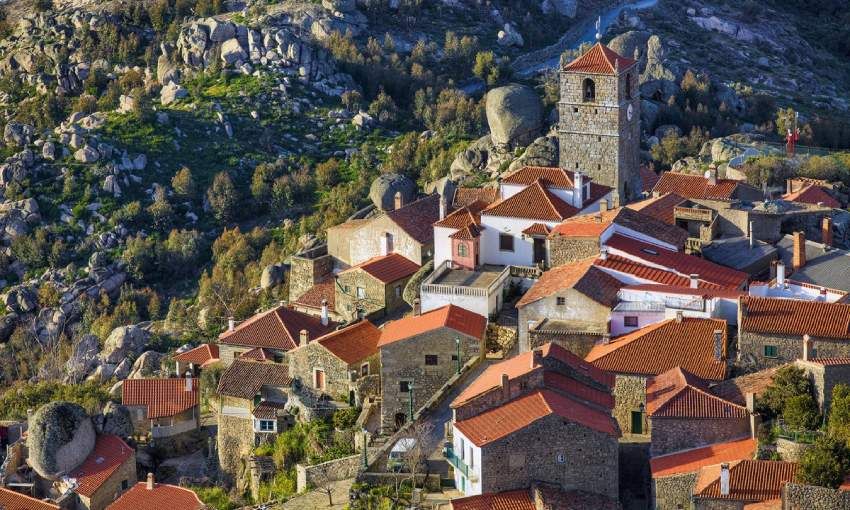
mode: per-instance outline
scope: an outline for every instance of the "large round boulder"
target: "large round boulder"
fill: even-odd
[[[510,147],[525,146],[539,136],[543,122],[543,107],[540,99],[532,88],[514,83],[506,86],[495,88],[488,92],[486,98],[486,115],[493,143],[497,146],[505,146]]]
[[[408,177],[404,175],[392,173],[387,173],[379,176],[372,183],[370,189],[369,196],[373,203],[380,209],[385,211],[395,209],[395,201],[396,193],[401,193],[402,204],[407,204],[413,201],[416,196],[416,184]]]
[[[109,363],[117,364],[121,362],[129,356],[135,357],[143,352],[145,346],[147,345],[150,334],[148,331],[135,325],[121,326],[114,329],[107,338],[100,354],[104,362]]]
[[[38,474],[47,479],[53,479],[69,472],[81,464],[94,448],[96,436],[92,420],[81,406],[68,402],[56,401],[41,407],[29,421],[27,445],[29,449],[29,463]]]

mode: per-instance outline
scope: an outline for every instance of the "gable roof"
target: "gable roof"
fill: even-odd
[[[93,450],[82,464],[69,473],[69,477],[77,480],[77,487],[74,492],[90,498],[128,459],[134,456],[135,451],[120,438],[114,435],[103,434],[97,436]]]
[[[724,400],[710,393],[703,381],[680,367],[675,367],[651,379],[646,386],[646,407],[648,415],[654,418],[687,418],[710,419],[734,419],[749,418],[749,413],[745,407]]]
[[[554,228],[553,235],[592,237],[599,237],[611,224],[616,224],[622,227],[676,247],[682,247],[688,237],[688,233],[684,229],[666,223],[649,215],[644,214],[626,207],[620,207],[602,212],[576,216],[569,218]]]
[[[521,191],[508,198],[494,203],[482,211],[483,215],[520,218],[553,222],[562,221],[566,218],[576,214],[580,211],[575,207],[565,202],[549,191],[538,180]]]
[[[559,167],[525,166],[501,178],[500,182],[506,184],[515,184],[527,186],[531,185],[539,180],[544,187],[549,188],[574,189],[574,173]]]
[[[669,225],[675,225],[674,208],[687,200],[685,198],[674,193],[667,193],[656,197],[652,197],[636,202],[627,205],[626,207],[633,210],[638,211],[645,215],[653,217]]]
[[[199,379],[191,379],[191,391],[187,391],[187,379],[181,378],[169,378],[165,379],[126,379],[122,386],[122,404],[126,406],[147,406],[147,419],[175,416],[198,405],[199,401],[198,389],[199,385]]]
[[[658,174],[647,166],[643,164],[639,166],[639,173],[641,180],[641,191],[645,193],[650,193],[660,178]]]
[[[514,306],[521,308],[529,304],[551,296],[559,292],[569,289],[574,289],[594,301],[604,306],[613,306],[617,300],[617,293],[623,285],[620,281],[594,266],[595,257],[556,267],[544,272],[541,276]]]
[[[720,465],[704,466],[700,471],[694,491],[694,497],[754,502],[769,500],[779,498],[784,484],[794,480],[798,464],[790,462],[763,460],[748,460],[733,461],[729,465],[730,473],[729,486],[730,490],[728,495],[721,495],[720,486]]]
[[[465,240],[472,240],[479,237],[481,233],[481,229],[477,224],[472,223],[462,228],[449,236],[450,239]]]
[[[470,188],[466,187],[460,187],[455,190],[451,204],[453,208],[460,208],[470,206],[476,202],[485,204],[489,204],[495,201],[498,197],[500,190],[496,187]]]
[[[600,268],[608,270],[609,273],[625,273],[641,280],[646,280],[666,285],[681,287],[685,287],[690,285],[690,279],[674,272],[649,266],[617,255],[609,254],[606,259],[598,258],[594,261],[594,265]],[[699,279],[698,282],[698,288],[703,289],[718,289],[722,286]]]
[[[788,335],[803,335],[808,334],[814,337],[841,339],[850,338],[850,305],[845,304],[775,298],[748,297],[741,298],[741,318],[739,327],[742,331]]]
[[[311,339],[330,332],[335,328],[336,324],[330,321],[328,325],[323,325],[320,318],[298,311],[283,305],[255,315],[235,327],[233,331],[224,331],[219,336],[219,342],[225,344],[267,348],[283,350],[289,350],[297,346],[301,330],[306,329]]]
[[[434,223],[434,227],[442,227],[460,229],[472,224],[478,224],[480,221],[480,212],[485,206],[473,212],[473,206],[464,206],[454,211],[447,215],[441,220]],[[478,201],[476,204],[480,204]]]
[[[678,366],[706,380],[717,381],[725,379],[727,368],[725,360],[727,339],[726,322],[722,320],[684,317],[679,323],[676,319],[665,320],[637,330],[612,340],[607,344],[600,344],[593,347],[585,359],[601,369],[617,373],[645,375],[657,375]],[[723,335],[722,348],[723,360],[717,360],[714,356],[715,345],[714,330],[721,330]]]
[[[105,510],[201,510],[205,506],[193,491],[179,486],[155,483],[153,489],[149,490],[145,482],[138,482],[126,492],[117,500],[108,506]]]
[[[260,391],[263,386],[281,387],[288,387],[292,382],[287,366],[279,363],[264,362],[236,359],[221,376],[217,390],[219,394],[245,399],[253,399]]]
[[[754,373],[746,374],[720,382],[709,389],[710,392],[725,400],[741,405],[746,405],[746,393],[753,393],[757,398],[772,384],[775,373],[785,365],[781,365],[775,367],[767,368]]]
[[[483,339],[487,325],[487,318],[455,305],[451,304],[427,312],[417,316],[410,316],[385,324],[378,344],[379,348],[395,342],[408,339],[441,328],[450,328],[460,333],[476,339]]]
[[[385,284],[391,283],[407,277],[419,270],[420,266],[414,262],[397,253],[391,253],[381,256],[376,256],[349,268],[341,272],[340,274],[360,269],[366,272],[371,276]]]
[[[205,343],[194,348],[175,355],[173,360],[185,363],[191,363],[202,367],[219,361],[219,348],[218,344]]]
[[[674,193],[685,198],[696,199],[731,200],[739,187],[748,187],[757,191],[759,190],[743,182],[731,179],[717,179],[715,185],[711,185],[708,178],[702,176],[669,171],[663,173],[653,189],[653,193],[658,194]]]
[[[432,226],[439,218],[439,207],[440,195],[435,193],[405,205],[400,208],[386,212],[387,217],[397,225],[415,240],[421,244],[429,244],[433,243],[433,230]]]
[[[329,311],[335,311],[335,279],[330,277],[316,283],[294,301],[296,305],[317,310],[321,310],[323,299],[326,303]]]
[[[239,359],[251,360],[258,361],[266,361],[274,359],[274,353],[268,349],[262,348],[257,347],[250,350],[239,355]]]
[[[548,389],[534,391],[467,419],[454,422],[454,426],[475,445],[480,447],[508,436],[544,418],[554,414],[566,420],[615,437],[619,437],[619,430],[611,415]]]
[[[60,510],[59,506],[43,501],[31,497],[11,490],[0,487],[0,507],[4,510]]]
[[[651,472],[653,478],[676,475],[698,471],[702,467],[739,460],[752,459],[756,454],[758,444],[757,440],[750,437],[672,453],[654,457],[650,461]]]
[[[374,324],[367,320],[363,320],[326,335],[315,340],[335,356],[347,364],[357,363],[378,352],[377,344],[382,332]]]
[[[529,489],[520,489],[516,490],[496,493],[487,493],[474,496],[452,499],[450,503],[453,510],[536,510],[536,506],[533,500]]]
[[[787,201],[817,205],[820,204],[826,207],[840,209],[842,204],[821,187],[813,184],[801,187],[798,191],[783,195],[782,198]]]
[[[563,67],[564,70],[578,72],[598,74],[607,74],[611,75],[621,73],[634,65],[636,61],[619,55],[616,52],[600,42],[598,42],[585,53]]]

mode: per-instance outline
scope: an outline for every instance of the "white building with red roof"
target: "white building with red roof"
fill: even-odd
[[[146,482],[138,482],[105,510],[202,510],[205,506],[194,492],[186,488],[167,484],[156,483],[153,474],[149,473]]]

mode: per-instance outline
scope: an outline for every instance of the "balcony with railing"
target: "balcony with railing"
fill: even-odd
[[[471,469],[454,451],[453,446],[446,446],[443,451],[443,455],[447,461],[454,469],[462,474],[468,479],[473,474]]]
[[[691,221],[698,221],[707,223],[711,223],[714,219],[715,212],[711,209],[703,208],[686,207],[680,206],[674,206],[674,220]]]

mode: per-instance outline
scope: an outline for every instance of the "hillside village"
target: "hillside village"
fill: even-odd
[[[19,240],[48,217],[59,217],[68,241],[7,265],[22,276],[6,292],[0,335],[11,350],[23,323],[45,351],[44,360],[6,396],[0,430],[0,510],[450,509],[455,510],[850,510],[850,195],[840,172],[815,171],[822,165],[850,165],[846,152],[801,144],[799,116],[780,112],[779,143],[750,126],[737,135],[708,138],[695,123],[690,135],[671,120],[678,96],[659,42],[633,32],[607,39],[598,24],[594,42],[565,53],[547,87],[552,115],[528,84],[487,82],[480,114],[489,134],[450,149],[417,178],[390,166],[388,157],[421,158],[381,126],[398,110],[381,100],[375,109],[327,107],[357,86],[339,54],[303,42],[304,28],[320,40],[359,34],[373,21],[351,2],[335,0],[303,8],[296,23],[264,32],[212,17],[181,28],[175,44],[163,42],[154,78],[161,86],[149,136],[164,136],[158,158],[221,135],[209,150],[245,169],[260,144],[273,144],[278,160],[256,164],[250,195],[235,200],[229,175],[217,173],[204,197],[175,176],[170,188],[150,180],[145,145],[111,116],[78,113],[47,136],[24,122],[10,121],[3,136],[11,151],[0,173],[6,196],[21,194],[3,212],[5,257],[23,253]],[[65,161],[63,201],[83,205],[46,207],[48,161]],[[42,258],[59,256],[77,245],[86,245],[87,266],[34,271]],[[223,65],[242,77],[201,84],[187,70]],[[189,97],[210,97],[215,87],[246,92],[206,111]],[[186,305],[178,295],[182,270],[199,277],[197,302]],[[518,26],[505,22],[497,43],[512,51],[524,44]],[[319,169],[333,173],[343,191],[308,189]],[[68,90],[82,88],[88,65],[62,70]],[[287,159],[311,151],[335,158],[335,168]],[[712,13],[689,9],[716,33],[729,32]],[[151,97],[120,94],[123,115]],[[169,208],[171,233],[162,240],[157,206]],[[151,203],[143,216],[121,200],[142,196]],[[255,95],[254,68],[275,68]],[[280,126],[309,133],[309,138],[277,137]],[[266,220],[286,225],[271,232],[248,231]],[[405,143],[426,143],[441,136],[429,129]],[[157,312],[161,290],[172,295],[167,315]],[[270,123],[259,130],[228,107]],[[76,14],[67,22],[94,26],[103,20]],[[548,0],[548,13],[564,13],[571,3]],[[43,75],[29,81],[33,89],[56,85]],[[196,126],[198,108],[215,120],[205,127]],[[195,253],[210,242],[210,267]],[[24,58],[5,62],[26,73]],[[679,115],[704,115],[689,105]],[[285,218],[261,216],[285,208]],[[216,220],[224,230],[204,232]],[[0,380],[12,371],[0,363]]]

